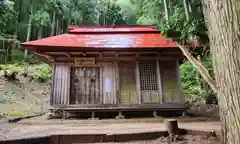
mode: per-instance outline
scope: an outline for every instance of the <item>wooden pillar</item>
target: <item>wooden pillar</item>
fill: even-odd
[[[68,119],[68,112],[67,111],[63,111],[63,117],[62,115],[63,119],[66,119],[64,120]]]
[[[70,105],[71,90],[71,63],[69,63],[67,77],[67,89],[66,100],[66,104],[69,105]]]
[[[160,64],[158,58],[156,61],[157,69],[157,73],[158,87],[158,91],[160,98],[160,103],[163,104],[164,100],[163,95],[162,84],[161,77]]]
[[[125,117],[122,113],[122,111],[119,111],[118,114],[118,116],[116,116],[116,119],[124,119]]]
[[[51,107],[53,104],[54,88],[54,84],[55,74],[55,68],[56,68],[55,64],[55,60],[53,61],[52,70],[52,76],[51,89],[50,102]]]
[[[116,68],[115,76],[116,80],[115,78],[115,84],[116,94],[115,92],[116,99],[116,103],[119,104],[120,102],[120,81],[119,66],[119,62],[115,62],[115,70]]]
[[[141,87],[140,84],[140,72],[139,65],[139,61],[136,61],[136,87],[138,99],[138,104],[142,104]]]
[[[103,104],[103,66],[101,63],[100,70],[100,104]]]

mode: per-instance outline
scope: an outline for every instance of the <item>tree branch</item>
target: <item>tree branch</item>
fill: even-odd
[[[208,72],[206,68],[195,58],[192,56],[186,47],[178,43],[176,43],[179,48],[180,48],[183,53],[187,58],[193,65],[204,79],[210,86],[215,93],[217,93],[217,87],[215,81]]]

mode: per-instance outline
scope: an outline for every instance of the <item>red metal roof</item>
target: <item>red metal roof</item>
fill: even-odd
[[[46,38],[40,40],[32,41],[24,43],[25,46],[45,46],[66,47],[74,47],[79,48],[79,47],[100,48],[161,48],[172,47],[176,47],[175,43],[172,42],[165,39],[162,35],[158,34],[132,34],[126,33],[128,34],[65,34],[57,36]]]
[[[91,27],[93,26],[84,27],[70,26],[68,28],[71,34],[72,33],[138,33],[149,32],[149,33],[158,32],[159,34],[159,30],[156,27],[152,26],[99,26]]]
[[[71,26],[67,28],[70,30],[70,33],[41,39],[24,43],[24,46],[29,47],[52,47],[57,48],[55,47],[74,48],[130,48],[137,48],[135,49],[142,48],[164,48],[177,47],[175,43],[167,39],[163,36],[159,32],[156,27],[150,26],[121,26],[113,27],[115,26],[108,27],[110,26],[101,27],[103,26],[93,27],[83,27]]]

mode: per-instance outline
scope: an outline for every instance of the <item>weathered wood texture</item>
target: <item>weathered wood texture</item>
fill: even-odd
[[[55,63],[52,67],[52,80],[51,78],[52,84],[51,90],[50,101],[50,105],[53,105],[54,104],[53,100],[54,94],[54,88],[55,74],[56,68]]]
[[[182,91],[179,86],[179,80],[180,80],[178,76],[178,70],[176,60],[170,60],[166,61],[160,61],[160,68],[162,83],[163,97],[164,103],[175,102],[181,102],[182,100]]]
[[[100,101],[100,68],[72,68],[71,71],[71,95],[70,100],[71,104],[98,104]]]
[[[71,67],[70,64],[65,63],[57,63],[54,69],[53,96],[52,98],[53,104],[72,105],[92,105],[96,104],[105,105],[130,104],[159,104],[176,102],[181,102],[182,100],[181,85],[177,60],[168,60],[164,61],[160,60],[141,60],[139,61],[125,61],[103,62],[97,62],[98,67]]]
[[[138,103],[138,97],[136,89],[137,88],[136,83],[136,62],[134,61],[132,62],[120,62],[119,66],[120,76],[120,102],[123,103],[134,103],[134,104]]]
[[[221,123],[222,125],[222,144],[238,144],[240,140],[240,76],[240,39],[239,35],[240,17],[240,0],[203,0],[203,6],[208,26],[211,52],[212,50],[213,67],[217,90],[219,103]]]
[[[105,62],[100,64],[102,65],[102,84],[103,90],[102,88],[103,92],[103,104],[115,104],[117,103],[116,92],[116,81],[115,74],[116,68],[114,64],[115,63]]]
[[[157,74],[158,86],[158,90],[160,99],[160,103],[163,104],[163,94],[162,85],[162,81],[160,69],[162,68],[160,68],[160,64],[159,60],[156,60],[157,68]]]
[[[139,61],[136,61],[136,71],[135,69],[136,73],[135,76],[136,74],[136,90],[138,97],[138,104],[142,104],[141,88],[140,82],[140,78],[139,65]]]
[[[118,110],[127,111],[132,110],[136,111],[141,110],[185,110],[185,107],[183,103],[167,103],[165,104],[95,104],[89,105],[91,104],[85,105],[87,104],[83,105],[79,104],[80,105],[55,105],[53,109],[56,108],[60,109],[73,110],[92,111],[92,110],[107,111],[113,110],[114,111]]]
[[[180,130],[178,126],[178,121],[175,119],[168,119],[164,121],[166,129],[167,130],[169,135],[174,135],[179,134]]]
[[[53,83],[53,87],[52,102],[50,102],[54,105],[57,104],[61,104],[65,105],[69,103],[69,99],[70,91],[69,92],[70,86],[70,64],[66,63],[56,63],[55,66],[54,78]]]

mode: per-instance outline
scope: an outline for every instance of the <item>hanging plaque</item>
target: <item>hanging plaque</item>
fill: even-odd
[[[74,61],[74,65],[94,65],[95,63],[95,58],[91,57],[83,57],[79,58],[75,58]]]

